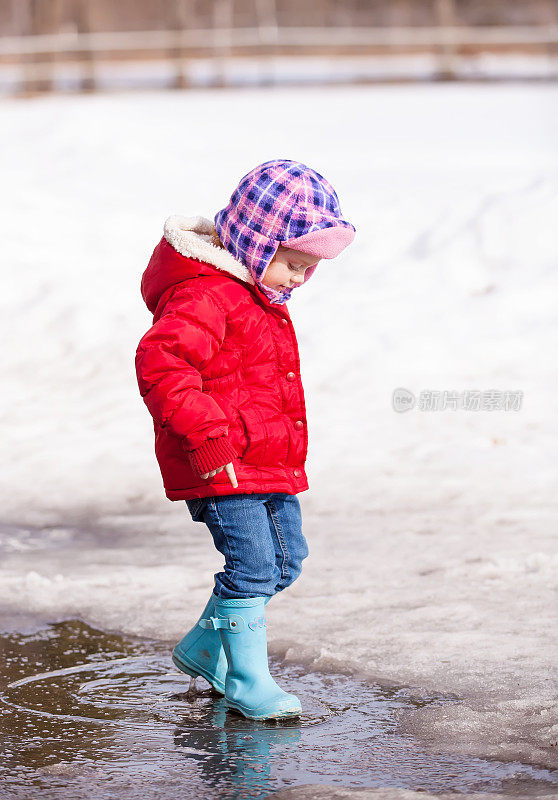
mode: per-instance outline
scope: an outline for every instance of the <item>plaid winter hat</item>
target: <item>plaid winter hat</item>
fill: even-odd
[[[356,230],[352,224],[343,219],[338,198],[334,189],[324,177],[306,165],[292,160],[274,159],[257,166],[244,176],[230,198],[229,204],[215,215],[214,222],[220,241],[231,254],[245,265],[260,288],[273,303],[284,303],[291,297],[292,289],[278,291],[263,285],[261,281],[280,244],[286,247],[299,250],[326,259],[334,258],[353,240]],[[305,273],[305,283],[316,269],[317,264],[310,266]]]

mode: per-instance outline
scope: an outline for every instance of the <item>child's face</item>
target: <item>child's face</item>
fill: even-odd
[[[316,256],[279,245],[276,253],[273,259],[268,266],[266,271],[262,279],[262,283],[267,287],[278,290],[297,287],[304,282],[305,273],[307,268],[319,262]]]

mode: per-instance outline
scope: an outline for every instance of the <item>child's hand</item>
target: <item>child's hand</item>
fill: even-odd
[[[238,484],[232,462],[227,464],[209,472],[201,475],[201,479],[206,479],[213,476],[218,473],[225,469],[228,476],[229,480],[234,488],[238,488]]]

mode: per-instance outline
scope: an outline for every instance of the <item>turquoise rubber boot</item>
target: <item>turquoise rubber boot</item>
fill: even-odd
[[[216,597],[212,594],[200,618],[193,628],[181,639],[172,651],[172,660],[178,669],[194,678],[202,675],[220,694],[225,694],[225,679],[227,671],[227,662],[226,657],[219,634],[216,630],[205,629],[200,626],[200,621],[214,614],[214,601]]]
[[[195,678],[201,675],[221,694],[225,694],[225,681],[227,670],[227,661],[218,630],[201,628],[200,621],[214,615],[214,601],[216,597],[213,592],[196,625],[177,643],[172,652],[172,660],[176,667],[181,671]],[[269,602],[270,597],[265,597],[265,603]]]
[[[227,707],[237,711],[249,719],[260,720],[300,716],[302,709],[297,697],[282,690],[270,675],[268,663],[265,606],[266,597],[227,599],[215,597],[214,602],[215,614],[199,622],[207,630],[219,631],[226,656],[228,667],[225,684],[225,699]]]

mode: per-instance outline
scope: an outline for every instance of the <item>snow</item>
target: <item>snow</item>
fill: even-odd
[[[211,217],[226,202],[239,178],[257,163],[279,156],[302,160],[326,176],[337,189],[344,214],[358,228],[355,243],[334,262],[325,262],[288,304],[298,333],[309,418],[309,491],[300,495],[311,552],[301,578],[269,606],[271,650],[316,668],[346,671],[389,684],[448,693],[463,701],[420,710],[401,719],[405,727],[442,747],[478,755],[556,764],[558,713],[555,690],[557,588],[556,501],[556,222],[558,211],[558,89],[549,85],[379,87],[224,90],[5,100],[0,109],[0,153],[4,201],[0,224],[4,290],[0,298],[3,323],[2,498],[0,606],[3,616],[31,614],[46,620],[76,615],[105,628],[175,640],[191,624],[208,597],[213,573],[222,566],[203,525],[191,522],[185,504],[166,501],[153,451],[151,420],[137,390],[133,361],[137,342],[152,323],[139,295],[139,278],[171,212]],[[413,391],[523,391],[518,411],[394,411],[390,400],[396,386]]]

